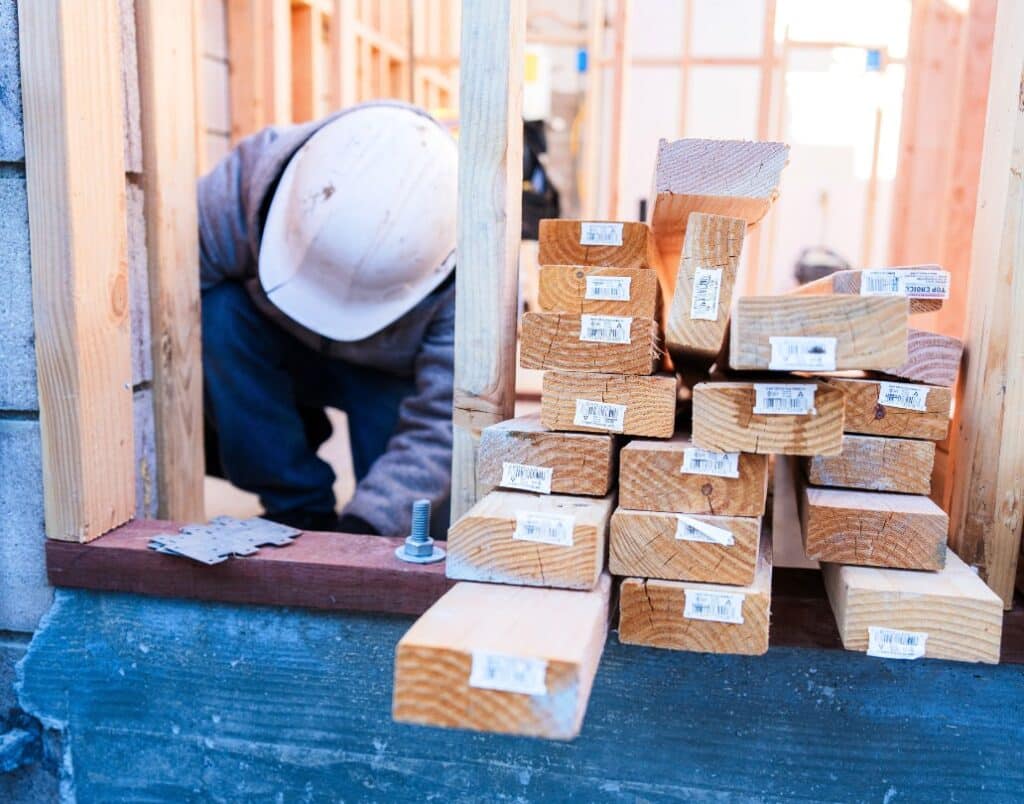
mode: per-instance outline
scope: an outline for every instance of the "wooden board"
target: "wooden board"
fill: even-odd
[[[870,269],[839,270],[832,274],[799,286],[789,292],[794,295],[846,294],[861,295],[863,271]],[[944,299],[909,296],[909,313],[914,314],[933,312],[942,308]],[[889,267],[877,270],[896,271],[919,270],[939,271],[943,270],[938,264]]]
[[[622,374],[650,375],[655,369],[659,349],[658,326],[652,318],[628,318],[615,325],[624,333],[629,342],[613,343],[581,339],[581,315],[561,313],[527,313],[523,315],[521,325],[520,366],[526,369],[560,369],[572,371],[593,371]]]
[[[550,492],[557,494],[603,496],[609,492],[615,475],[615,460],[618,449],[614,435],[556,432],[545,430],[538,414],[515,418],[486,428],[482,432],[478,455],[478,492],[481,496],[502,485],[504,465],[508,463],[551,469],[550,480]]]
[[[797,484],[805,552],[808,557],[824,562],[906,569],[937,570],[944,567],[949,518],[933,501],[923,496],[811,487]]]
[[[625,406],[622,434],[666,438],[673,434],[675,425],[676,381],[674,377],[666,374],[647,376],[634,376],[576,372],[546,371],[542,380],[541,419],[544,426],[553,430],[588,432],[608,432],[600,428],[575,423],[578,400],[585,400]]]
[[[931,479],[935,454],[935,443],[931,441],[849,434],[844,434],[841,454],[836,456],[815,456],[802,459],[808,480],[813,485],[913,494],[929,495],[931,491]]]
[[[500,490],[491,492],[479,500],[475,506],[449,528],[446,576],[452,579],[587,590],[595,587],[603,568],[607,542],[608,523],[615,504],[614,495],[596,498],[536,494]],[[558,532],[547,529],[552,517],[565,519]]]
[[[953,337],[911,328],[907,331],[907,359],[889,368],[881,369],[884,373],[903,380],[931,385],[949,387],[954,385],[962,359],[964,347],[963,342]]]
[[[773,566],[776,572],[781,568],[806,569],[818,569],[820,564],[817,560],[807,558],[804,548],[798,503],[795,473],[800,471],[797,459],[789,456],[775,455],[774,460],[772,493],[771,497],[773,557]]]
[[[700,383],[693,388],[693,427],[692,438],[695,445],[711,450],[750,452],[761,454],[776,453],[795,455],[836,455],[841,451],[844,416],[843,392],[822,382],[805,381],[797,384],[815,385],[813,412],[801,415],[754,413],[757,391],[755,382],[722,382]],[[763,385],[785,385],[788,381],[774,381]]]
[[[844,646],[848,650],[867,651],[869,647],[869,628],[873,627],[927,634],[923,657],[961,661],[995,663],[999,662],[1003,615],[1001,599],[951,550],[947,550],[945,569],[935,573],[826,564],[821,571]]]
[[[577,220],[559,219],[546,219],[539,222],[539,253],[538,260],[540,265],[607,266],[626,268],[656,268],[658,264],[658,254],[651,231],[647,224],[638,222],[598,222],[621,226],[621,245],[585,245],[581,242],[583,229],[590,222]]]
[[[741,218],[692,213],[687,225],[670,308],[666,317],[665,336],[666,347],[677,367],[686,364],[708,367],[721,351],[727,332],[735,282],[746,229],[746,221]],[[699,276],[704,295],[699,295],[695,306],[694,295]],[[708,292],[707,287],[718,288],[713,292]],[[718,303],[712,304],[716,294]]]
[[[619,638],[622,643],[690,651],[755,655],[764,654],[768,650],[772,567],[770,538],[764,533],[761,542],[754,581],[748,586],[740,587],[682,581],[650,580],[639,578],[628,578],[623,581],[620,590]],[[741,595],[742,623],[710,621],[685,616],[687,596],[691,596],[692,604],[697,604],[703,595]]]
[[[949,429],[951,400],[951,391],[947,387],[923,385],[918,388],[923,396],[923,411],[879,403],[882,381],[870,379],[829,378],[827,382],[845,393],[845,417],[844,430],[849,433],[910,438],[917,438],[940,441],[946,438]]]
[[[609,570],[613,575],[670,580],[682,580],[733,585],[747,585],[753,583],[761,531],[761,517],[686,515],[619,508],[612,515],[609,539]],[[731,544],[678,538],[679,534],[694,533],[687,525],[692,525],[693,520],[730,533]]]
[[[777,368],[772,363],[772,338],[814,337],[835,339],[835,370],[881,370],[907,362],[907,336],[908,302],[904,298],[833,295],[829,296],[740,297],[731,320],[728,365],[735,370],[764,370]]]
[[[660,314],[659,305],[660,293],[656,271],[645,268],[627,268],[555,265],[557,266],[541,266],[539,270],[539,309],[544,312],[582,313],[655,318]],[[628,298],[623,300],[603,298],[586,298],[588,281],[592,277],[617,280],[620,285],[628,281]]]
[[[544,590],[486,584],[460,583],[426,612],[402,637],[396,648],[392,713],[395,720],[402,722],[568,740],[579,734],[594,677],[607,636],[610,579],[606,574],[595,591]],[[539,685],[507,685],[535,692],[487,688],[474,677],[474,664],[482,677],[490,656],[498,666],[533,664]]]
[[[736,460],[737,478],[682,470],[687,451],[699,459],[701,452],[686,434],[678,434],[668,441],[633,440],[621,450],[619,488],[621,507],[640,510],[750,517],[764,514],[767,489],[768,456],[740,452]]]

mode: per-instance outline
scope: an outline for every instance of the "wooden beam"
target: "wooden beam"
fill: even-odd
[[[291,9],[292,98],[293,122],[299,123],[317,119],[325,114],[324,102],[325,86],[324,19],[319,7],[310,5],[293,5]]]
[[[826,381],[845,393],[845,432],[942,441],[948,435],[951,400],[951,391],[947,387],[897,383],[866,379],[832,378]]]
[[[973,244],[966,339],[969,356],[958,409],[959,421],[951,452],[952,479],[951,546],[969,564],[974,565],[1008,608],[1012,603],[1014,579],[1020,546],[1022,511],[1021,479],[1024,475],[1024,434],[1020,425],[1020,412],[1024,406],[1024,318],[1019,313],[1024,304],[1024,102],[1024,4],[1000,0],[998,7],[987,120]]]
[[[935,454],[935,443],[927,440],[860,435],[846,433],[843,437],[842,453],[836,456],[814,456],[803,459],[808,481],[814,485],[899,493],[929,495],[931,491],[931,480]]]
[[[332,110],[338,110],[354,104],[359,100],[357,67],[358,59],[358,46],[355,29],[357,0],[334,0],[329,30],[330,44],[331,79],[330,84]]]
[[[267,126],[292,123],[291,93],[292,89],[291,74],[290,5],[288,0],[228,0],[227,10],[232,139],[233,143]]]
[[[586,82],[584,94],[584,136],[581,167],[578,171],[579,197],[582,217],[599,219],[609,217],[599,209],[601,165],[601,131],[602,123],[600,111],[603,95],[601,62],[605,29],[605,0],[589,0],[590,10],[587,32],[586,52],[587,62]],[[465,72],[465,61],[461,71]]]
[[[676,406],[676,379],[666,374],[632,376],[568,371],[544,371],[542,381],[541,420],[548,429],[587,432],[609,432],[663,438],[671,437],[674,429]]]
[[[527,312],[522,316],[521,329],[520,364],[523,369],[559,369],[571,371],[593,371],[613,374],[648,375],[653,373],[658,364],[660,343],[658,322],[653,318],[577,315],[565,313],[539,313]]]
[[[613,218],[630,218],[634,212],[628,207],[624,209],[620,194],[623,183],[623,154],[625,147],[624,133],[629,119],[629,93],[632,45],[630,39],[631,34],[632,0],[617,0],[613,22],[614,42],[612,86],[611,133],[609,140],[609,194],[607,207],[609,216]]]
[[[69,0],[43,0],[18,4],[33,297],[47,537],[86,542],[125,522],[134,515],[135,487],[126,233],[125,173],[118,1],[104,0],[86,4]],[[188,167],[187,182],[194,182],[194,170]]]
[[[539,265],[603,266],[631,268],[653,268],[658,266],[658,253],[651,230],[645,223],[608,221],[602,222],[561,219],[547,219],[540,222],[538,260]]]

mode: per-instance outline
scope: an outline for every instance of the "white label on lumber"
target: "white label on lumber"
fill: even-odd
[[[740,624],[744,622],[742,608],[744,597],[743,593],[731,593],[694,590],[687,588],[685,592],[684,617],[692,619]]]
[[[585,299],[590,300],[630,301],[631,278],[614,276],[586,276]]]
[[[502,462],[502,476],[500,485],[504,487],[546,494],[551,494],[551,487],[553,468],[508,462]]]
[[[573,534],[575,519],[572,515],[548,514],[533,512],[518,511],[515,515],[516,523],[512,539],[550,544],[558,546],[570,547],[574,544]]]
[[[675,539],[680,540],[719,544],[723,546],[732,546],[735,542],[731,531],[715,526],[694,518],[683,515],[677,515],[677,525],[675,533]]]
[[[692,447],[684,450],[681,472],[685,474],[696,474],[717,476],[736,479],[739,477],[738,466],[739,452],[718,452]]]
[[[629,344],[632,318],[620,316],[608,316],[583,314],[581,318],[580,340],[583,341],[622,344]]]
[[[615,432],[622,432],[624,428],[624,419],[627,406],[618,404],[601,402],[583,399],[577,399],[574,420],[574,425],[599,428]]]
[[[580,244],[587,246],[621,246],[623,242],[623,224],[608,222],[581,222]]]
[[[927,633],[906,631],[881,627],[868,626],[869,640],[867,655],[877,657],[899,659],[916,659],[924,656],[927,637]]]
[[[816,386],[812,384],[792,384],[778,385],[754,383],[755,401],[753,413],[758,414],[803,415],[815,412],[814,403]]]
[[[769,338],[771,349],[769,369],[788,371],[832,371],[836,369],[836,351],[837,339],[833,337],[773,337]]]
[[[870,296],[880,295],[891,296],[900,295],[900,280],[898,271],[886,269],[869,269],[861,271],[861,286],[860,291],[861,295]]]
[[[926,404],[929,388],[925,386],[910,384],[887,382],[879,382],[878,403],[886,406],[924,412],[927,410]]]
[[[471,687],[532,695],[547,695],[546,680],[547,660],[474,650],[472,654],[472,661],[469,682]]]
[[[939,269],[894,270],[890,269],[870,269],[861,272],[861,295],[905,296],[911,298],[925,298],[946,299],[949,295],[950,273]]]
[[[690,314],[691,319],[716,321],[718,317],[718,311],[723,269],[713,269],[697,268],[695,272]]]

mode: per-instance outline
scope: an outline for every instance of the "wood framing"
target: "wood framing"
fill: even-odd
[[[292,119],[291,33],[291,12],[289,0],[228,0],[227,15],[230,65],[231,127],[232,141],[236,141],[269,125],[290,123]]]

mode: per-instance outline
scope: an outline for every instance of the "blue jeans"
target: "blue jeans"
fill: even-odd
[[[260,313],[241,284],[228,281],[202,292],[202,345],[205,417],[216,436],[221,467],[226,478],[235,486],[258,495],[267,514],[277,514],[288,511],[329,512],[335,510],[334,470],[316,455],[316,444],[307,435],[302,409],[333,407],[347,413],[354,469],[357,481],[362,479],[385,449],[396,427],[400,403],[415,390],[414,378],[403,378],[329,357],[313,351]]]

